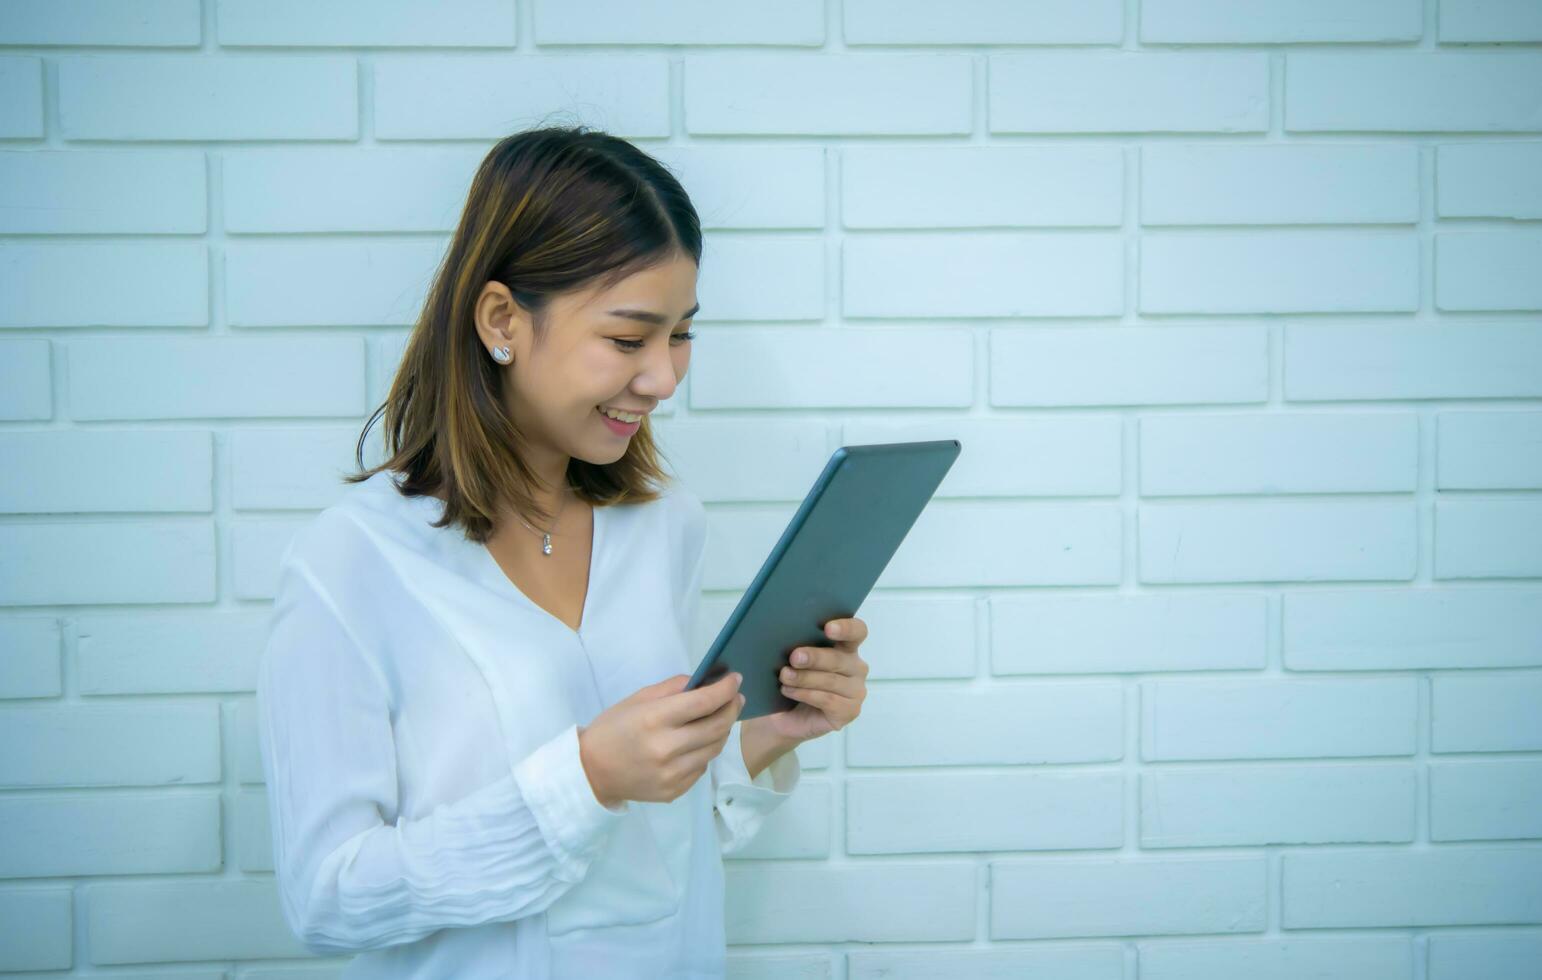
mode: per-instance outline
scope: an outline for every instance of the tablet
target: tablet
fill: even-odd
[[[738,718],[742,720],[791,709],[800,703],[781,693],[780,672],[797,646],[833,646],[822,627],[828,620],[853,617],[960,453],[959,440],[930,441],[844,446],[834,452],[686,685],[686,691],[716,681],[729,672],[740,672],[746,701]]]

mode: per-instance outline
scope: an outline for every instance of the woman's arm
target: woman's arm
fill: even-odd
[[[299,560],[282,566],[270,634],[260,667],[257,698],[260,745],[267,786],[276,879],[286,922],[305,946],[318,953],[345,953],[410,942],[443,928],[514,919],[542,911],[582,879],[627,805],[606,809],[595,797],[579,757],[576,724],[522,759],[511,761],[508,774],[417,819],[386,822],[381,814],[398,812],[396,758],[385,684],[343,624],[325,591]]]

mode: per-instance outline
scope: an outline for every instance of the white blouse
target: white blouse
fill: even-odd
[[[256,694],[261,755],[267,784],[276,882],[285,920],[306,948],[321,954],[357,953],[340,975],[346,978],[719,978],[725,973],[723,856],[740,850],[799,783],[802,769],[792,750],[750,780],[737,724],[702,780],[671,803],[627,801],[612,809],[598,803],[579,759],[577,729],[640,688],[695,668],[700,655],[688,644],[699,603],[707,525],[700,498],[675,483],[655,502],[595,508],[588,588],[578,632],[519,592],[487,549],[453,527],[433,528],[445,505],[433,496],[406,497],[385,470],[358,484],[301,528],[284,552]]]

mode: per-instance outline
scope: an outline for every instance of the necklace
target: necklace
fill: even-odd
[[[530,525],[521,518],[519,518],[520,522],[530,529],[533,533],[539,534],[543,537],[542,551],[543,555],[548,556],[552,555],[551,532],[543,532],[538,530]],[[564,496],[562,504],[560,505],[551,530],[555,530],[563,509],[565,509],[566,501],[566,496]]]

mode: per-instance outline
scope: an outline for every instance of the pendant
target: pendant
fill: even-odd
[[[551,538],[549,533],[543,534],[543,545],[542,550],[544,555],[550,555],[552,552]]]

